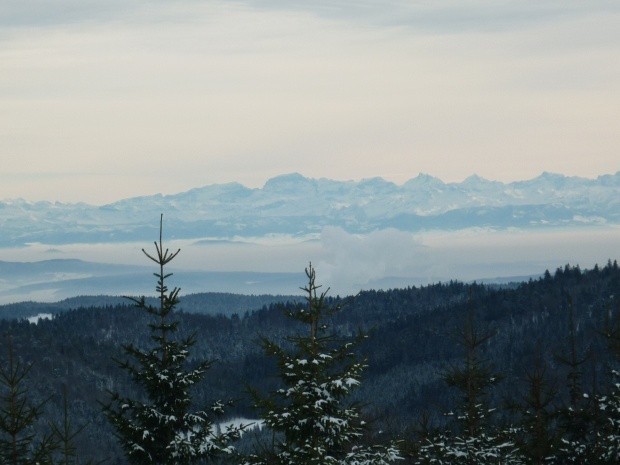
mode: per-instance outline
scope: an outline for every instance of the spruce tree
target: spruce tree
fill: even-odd
[[[160,229],[159,242],[155,242],[155,254],[151,255],[143,249],[143,253],[158,266],[156,291],[158,295],[159,306],[149,305],[144,298],[132,299],[138,308],[153,316],[153,320],[149,325],[153,346],[148,349],[140,349],[131,344],[123,347],[130,359],[119,364],[145,392],[142,399],[128,398],[112,392],[110,403],[104,407],[104,412],[111,423],[130,463],[138,465],[155,464],[176,465],[196,463],[211,459],[222,453],[230,454],[233,450],[228,442],[239,437],[239,428],[232,428],[222,432],[213,422],[210,414],[223,414],[224,403],[218,401],[205,410],[191,412],[192,402],[190,391],[193,386],[202,380],[211,365],[210,361],[203,361],[192,368],[188,367],[191,347],[195,344],[195,335],[183,339],[173,338],[179,323],[173,319],[173,313],[179,301],[179,288],[168,289],[166,282],[172,273],[166,273],[165,268],[181,251],[172,253],[162,245],[162,221],[160,217]]]
[[[456,421],[456,431],[440,433],[434,437],[423,439],[415,464],[490,465],[521,465],[524,461],[513,439],[514,432],[510,430],[502,430],[491,424],[489,420],[495,410],[488,405],[489,389],[496,385],[500,378],[499,374],[495,373],[481,355],[480,350],[495,334],[490,331],[481,331],[476,324],[471,296],[468,305],[468,314],[462,329],[458,331],[458,343],[464,350],[464,363],[460,366],[454,366],[447,372],[445,379],[448,385],[457,389],[461,395],[461,404],[456,410],[447,415]]]
[[[76,429],[69,418],[69,403],[66,386],[63,386],[62,393],[63,397],[62,422],[59,424],[52,424],[53,435],[56,441],[58,450],[56,454],[55,463],[59,465],[78,465],[81,463],[79,459],[75,443],[76,439],[88,425],[85,424]],[[85,465],[92,465],[94,461],[88,460]],[[103,463],[107,459],[102,459],[96,463]]]
[[[597,463],[609,465],[620,463],[620,370],[616,369],[612,369],[612,385],[610,391],[607,395],[600,396],[596,398],[599,416],[597,418],[598,422],[596,436],[596,455]],[[610,351],[616,360],[614,364],[616,368],[620,365],[620,305],[616,304],[615,322],[612,327],[608,327],[603,334],[607,339]],[[612,295],[607,304],[608,314],[611,313],[612,305],[614,300]]]
[[[462,400],[461,407],[455,418],[460,424],[461,434],[467,437],[476,437],[485,431],[492,410],[488,405],[488,399],[489,389],[496,385],[500,379],[500,375],[494,372],[485,360],[481,357],[480,350],[495,334],[490,330],[483,331],[479,329],[475,321],[473,306],[470,301],[468,314],[463,329],[458,332],[457,342],[464,350],[464,364],[452,367],[445,376],[446,383],[460,392]]]
[[[610,465],[620,463],[620,372],[615,370],[613,372],[614,380],[611,392],[607,395],[597,398],[598,408],[600,412],[602,420],[596,432],[596,444],[593,448],[596,452],[596,463]]]
[[[518,432],[519,438],[517,442],[523,455],[527,458],[528,463],[535,465],[541,465],[555,463],[559,438],[554,426],[557,415],[557,408],[555,404],[557,399],[558,391],[548,378],[546,365],[541,354],[539,354],[532,367],[527,370],[525,375],[527,384],[527,392],[515,406],[521,417]]]
[[[344,342],[327,333],[325,319],[338,311],[340,307],[329,307],[326,302],[326,291],[318,293],[320,286],[316,284],[315,270],[311,264],[305,271],[309,283],[302,289],[306,295],[306,302],[287,312],[287,316],[302,323],[308,332],[288,339],[290,348],[265,339],[262,343],[267,354],[276,358],[283,387],[266,399],[255,393],[256,405],[261,412],[264,423],[274,434],[274,445],[246,458],[242,461],[248,465],[383,465],[392,463],[399,459],[399,453],[395,446],[362,446],[360,441],[365,429],[365,422],[361,419],[358,409],[344,403],[347,397],[359,384],[364,365],[353,352],[354,342]]]
[[[558,462],[564,464],[585,464],[594,463],[595,458],[598,454],[595,437],[595,431],[596,417],[598,413],[595,400],[591,395],[584,393],[582,386],[583,371],[582,367],[588,360],[588,355],[581,355],[577,345],[577,334],[572,297],[563,292],[563,308],[567,309],[568,323],[568,334],[566,355],[557,355],[556,357],[559,363],[567,367],[568,371],[566,378],[568,393],[568,403],[559,411],[560,424],[562,431],[562,435],[558,449]]]
[[[11,337],[8,337],[8,356],[5,363],[0,363],[0,463],[4,465],[52,465],[52,455],[56,449],[57,445],[52,434],[38,435],[36,429],[37,423],[42,413],[44,402],[35,405],[31,402],[26,384],[28,374],[31,369],[31,364],[22,364],[15,356]]]

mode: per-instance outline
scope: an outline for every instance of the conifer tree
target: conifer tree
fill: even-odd
[[[485,430],[490,412],[487,399],[489,389],[496,385],[500,378],[482,358],[479,351],[495,334],[491,331],[481,331],[476,325],[473,307],[470,301],[468,314],[463,329],[458,332],[457,342],[464,350],[464,362],[462,366],[453,366],[445,376],[446,384],[459,390],[462,398],[461,408],[456,416],[457,421],[461,424],[460,430],[463,435],[470,437],[475,437]]]
[[[265,425],[274,432],[274,442],[272,450],[264,450],[245,458],[243,463],[251,465],[387,465],[400,459],[396,446],[364,446],[359,443],[366,426],[357,408],[345,403],[346,398],[359,383],[364,366],[353,352],[353,342],[341,343],[333,336],[326,333],[325,318],[338,311],[339,307],[329,307],[326,302],[326,291],[318,293],[320,286],[316,284],[315,270],[311,264],[305,270],[309,285],[301,289],[306,293],[306,304],[287,312],[287,316],[302,323],[307,329],[307,333],[288,339],[294,348],[289,349],[267,339],[262,342],[267,354],[276,357],[280,376],[284,386],[267,399],[255,394],[256,404],[261,412]]]
[[[608,465],[620,463],[620,370],[613,368],[612,373],[613,380],[610,392],[606,395],[600,396],[596,399],[599,412],[598,418],[599,422],[596,435],[596,453],[597,463]],[[617,305],[616,312],[616,320],[614,325],[608,328],[604,333],[608,343],[610,351],[615,358],[615,364],[617,368],[620,361],[620,305]],[[608,302],[608,310],[611,314],[611,308],[613,301],[613,295]]]
[[[42,409],[45,402],[35,405],[31,403],[25,383],[32,364],[23,365],[15,356],[11,337],[8,337],[8,357],[5,363],[0,363],[0,463],[4,465],[52,465],[52,456],[57,446],[52,434],[38,436],[35,429],[37,423],[42,413]]]
[[[611,391],[608,395],[602,396],[597,399],[598,408],[603,420],[596,432],[596,444],[593,448],[596,452],[597,464],[611,465],[620,463],[620,371],[613,370],[614,381]]]
[[[69,409],[67,389],[64,385],[62,391],[63,399],[62,422],[59,424],[51,424],[53,434],[57,444],[57,449],[55,463],[59,465],[78,465],[81,463],[79,459],[75,442],[76,438],[83,432],[87,425],[85,424],[76,429],[69,418]],[[90,460],[84,464],[92,465],[94,461]],[[102,463],[107,459],[102,459],[95,463]]]
[[[516,407],[521,415],[518,444],[522,453],[526,458],[528,462],[534,465],[541,465],[554,463],[556,456],[559,437],[553,426],[553,424],[557,416],[557,408],[555,404],[557,397],[557,388],[548,380],[547,367],[540,353],[532,366],[526,371],[527,391],[520,402]]]
[[[560,410],[559,414],[562,431],[562,435],[557,455],[559,463],[572,464],[587,464],[592,463],[597,455],[594,427],[596,420],[597,408],[593,398],[589,395],[584,393],[582,386],[582,367],[588,360],[588,355],[580,355],[577,343],[577,332],[572,297],[564,293],[563,307],[567,309],[568,323],[567,354],[555,356],[559,362],[568,368],[567,385],[569,397],[567,405]]]
[[[461,394],[461,402],[459,408],[449,414],[457,423],[456,432],[445,432],[424,440],[419,449],[416,464],[500,465],[519,465],[524,463],[523,458],[518,450],[512,437],[514,432],[507,430],[499,430],[489,423],[489,418],[495,409],[490,408],[487,401],[488,391],[499,381],[499,377],[481,357],[480,350],[493,336],[492,331],[482,331],[476,326],[473,307],[470,298],[468,315],[463,327],[458,333],[458,342],[465,352],[463,365],[452,367],[447,373],[445,378],[448,385],[458,389]]]
[[[172,319],[175,308],[179,301],[179,288],[168,289],[166,282],[172,273],[166,273],[165,268],[178,254],[180,249],[173,253],[163,247],[162,238],[162,220],[160,217],[160,231],[159,242],[155,242],[155,254],[151,255],[143,249],[143,253],[158,266],[156,291],[158,295],[159,305],[153,306],[146,303],[145,298],[133,299],[137,307],[153,316],[153,321],[149,325],[154,346],[146,350],[130,345],[123,346],[130,359],[119,364],[143,390],[145,399],[132,399],[113,392],[110,404],[104,406],[104,412],[111,423],[130,463],[138,465],[157,464],[175,465],[196,463],[211,459],[221,453],[230,454],[233,450],[228,442],[239,437],[239,428],[232,428],[222,432],[214,424],[210,414],[223,414],[224,403],[218,401],[206,410],[191,412],[192,403],[190,388],[203,379],[212,363],[205,360],[192,369],[188,367],[189,351],[196,341],[194,336],[179,340],[172,337],[177,330],[178,322]]]

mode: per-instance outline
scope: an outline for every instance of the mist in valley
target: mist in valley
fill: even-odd
[[[613,251],[617,249],[620,227],[605,227],[534,230],[497,230],[474,228],[454,232],[434,231],[414,234],[393,229],[378,230],[367,234],[351,234],[338,227],[325,227],[320,234],[297,237],[282,235],[259,237],[213,238],[165,241],[165,245],[171,249],[181,248],[181,252],[171,269],[175,274],[175,284],[183,288],[183,293],[210,292],[232,292],[246,294],[298,294],[299,277],[309,261],[316,267],[322,282],[329,286],[333,295],[349,295],[364,289],[404,287],[454,279],[464,281],[504,278],[519,280],[542,274],[545,270],[570,264],[588,268],[606,263]],[[149,262],[140,249],[149,248],[150,240],[146,237],[144,242],[52,245],[32,244],[22,247],[0,249],[2,262],[33,262],[50,261],[34,270],[25,265],[23,273],[5,273],[0,282],[0,303],[6,303],[24,300],[52,301],[76,295],[129,293],[143,295],[152,293]],[[77,266],[64,262],[71,259],[85,261]]]

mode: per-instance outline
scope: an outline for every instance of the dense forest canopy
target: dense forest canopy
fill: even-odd
[[[533,367],[545,365],[548,384],[554,388],[553,408],[559,410],[571,403],[576,374],[580,395],[593,397],[608,392],[615,360],[609,344],[617,338],[616,325],[619,312],[620,272],[616,261],[587,271],[571,265],[546,273],[539,279],[504,287],[451,282],[381,291],[365,291],[348,298],[326,297],[328,305],[342,306],[342,310],[327,320],[333,334],[346,340],[365,330],[370,336],[355,350],[367,362],[361,385],[351,396],[362,405],[362,413],[379,437],[404,439],[405,449],[415,452],[421,432],[454,427],[445,414],[459,404],[460,394],[443,381],[447,372],[462,363],[464,353],[456,337],[473,308],[476,326],[491,335],[480,348],[480,357],[502,378],[488,393],[486,401],[497,409],[493,422],[500,424],[516,424],[522,420],[516,408],[527,395]],[[35,405],[50,397],[44,408],[46,421],[60,421],[63,413],[63,391],[67,391],[69,414],[74,424],[86,426],[75,439],[80,458],[123,463],[122,454],[98,403],[106,401],[109,390],[140,394],[113,360],[123,358],[122,345],[149,346],[148,316],[127,302],[98,306],[94,301],[91,306],[56,310],[54,318],[33,324],[22,318],[0,320],[2,343],[1,361],[6,361],[5,340],[10,335],[15,356],[24,363],[34,363],[28,375],[28,392]],[[287,337],[299,333],[300,325],[284,318],[284,311],[298,304],[294,299],[278,303],[271,302],[255,310],[211,315],[182,311],[176,312],[180,336],[197,335],[190,360],[214,360],[207,377],[193,389],[194,403],[204,405],[216,399],[235,399],[227,415],[254,419],[257,415],[247,392],[248,385],[263,393],[278,388],[275,362],[265,355],[257,341],[263,336],[286,346]],[[19,308],[23,315],[42,310],[38,304],[24,304]],[[237,297],[221,295],[221,300],[234,302]],[[561,428],[561,422],[554,419],[553,428]]]

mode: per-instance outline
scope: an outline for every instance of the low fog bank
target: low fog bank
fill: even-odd
[[[325,228],[320,235],[297,238],[278,236],[247,238],[170,241],[165,245],[171,249],[181,248],[181,254],[168,268],[175,273],[184,293],[213,291],[217,292],[298,294],[304,267],[311,261],[317,269],[318,281],[331,288],[330,294],[348,295],[363,289],[398,287],[456,279],[465,281],[537,275],[569,263],[589,268],[617,258],[620,244],[620,227],[599,228],[561,229],[540,231],[471,229],[454,232],[431,232],[415,234],[389,229],[363,235],[351,234],[339,228]],[[85,244],[54,246],[35,244],[20,248],[0,249],[0,261],[30,262],[52,260],[44,273],[17,276],[6,273],[0,277],[0,302],[24,300],[51,300],[72,295],[110,293],[117,282],[136,286],[135,294],[151,294],[154,285],[151,275],[139,276],[133,273],[135,280],[129,280],[122,266],[131,265],[149,266],[149,262],[140,250],[144,247],[149,249],[149,243]],[[91,273],[81,268],[79,277],[67,273],[53,272],[58,259],[73,259],[118,265],[119,272],[107,266],[103,272],[94,265]],[[127,292],[125,287],[116,293]]]
[[[393,230],[378,231],[362,237],[350,235],[340,230],[325,230],[322,236],[322,250],[324,254],[316,265],[319,270],[324,269],[323,276],[333,289],[346,289],[348,293],[363,289],[393,287],[394,283],[411,280],[410,284],[425,284],[453,279],[466,281],[541,275],[546,268],[551,271],[568,263],[591,269],[596,263],[603,264],[620,256],[620,228],[589,229],[533,231],[497,231],[474,229],[455,232],[438,232],[416,235]]]

